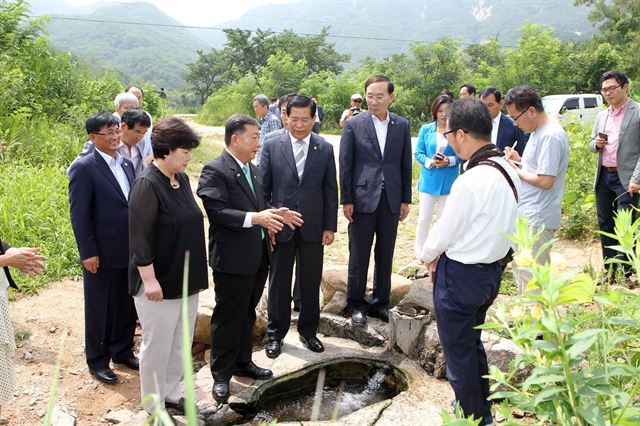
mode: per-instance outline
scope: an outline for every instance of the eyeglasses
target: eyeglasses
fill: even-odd
[[[458,130],[462,130],[464,133],[468,133],[469,132],[462,128],[457,128],[453,129],[443,133],[443,136],[446,138],[448,134],[451,134],[457,132]]]
[[[528,110],[528,108],[524,110],[516,117],[515,118],[511,117],[514,123],[525,114]]]
[[[615,86],[611,86],[604,88],[604,87],[599,91],[603,94],[609,93],[615,91],[615,89],[619,88],[622,86],[620,85],[613,85]]]
[[[362,103],[362,99],[354,99],[353,102],[360,103]]]
[[[115,130],[111,130],[105,133],[93,132],[93,134],[110,137],[119,136],[122,134],[122,131],[119,129]]]

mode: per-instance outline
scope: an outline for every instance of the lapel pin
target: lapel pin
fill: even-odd
[[[317,150],[317,146],[314,146],[314,150]]]
[[[238,172],[237,177],[240,177],[240,173],[239,174]]]
[[[395,125],[395,120],[392,120],[391,123],[393,125]]]

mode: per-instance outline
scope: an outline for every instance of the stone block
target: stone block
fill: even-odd
[[[389,347],[398,349],[410,358],[417,359],[418,355],[417,351],[418,343],[424,327],[430,323],[432,318],[431,313],[428,312],[415,315],[410,315],[399,310],[397,306],[390,311],[389,332]]]

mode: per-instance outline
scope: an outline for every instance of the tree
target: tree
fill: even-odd
[[[283,52],[278,52],[274,55],[271,55],[267,60],[267,66],[260,68],[258,80],[263,92],[271,96],[278,96],[295,91],[299,89],[308,70],[306,62],[304,59],[296,61],[288,54]]]
[[[628,73],[636,76],[640,75],[640,2],[636,0],[575,0],[575,5],[584,5],[593,8],[588,19],[602,32],[597,38],[616,46],[621,50],[622,68],[626,69]]]
[[[240,76],[240,72],[235,64],[231,66],[232,62],[228,51],[212,49],[209,53],[205,53],[201,50],[197,51],[198,55],[198,59],[194,62],[187,65],[187,70],[185,73],[184,78],[191,91],[199,97],[201,105],[205,103],[210,94],[222,87],[225,83],[235,80]]]

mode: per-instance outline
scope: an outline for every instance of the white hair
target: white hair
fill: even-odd
[[[135,109],[136,108],[140,106],[139,105],[138,100],[134,94],[130,93],[121,93],[116,96],[116,97],[114,101],[115,109],[116,111],[120,111],[119,110],[123,104],[130,104],[128,103],[134,104]]]

